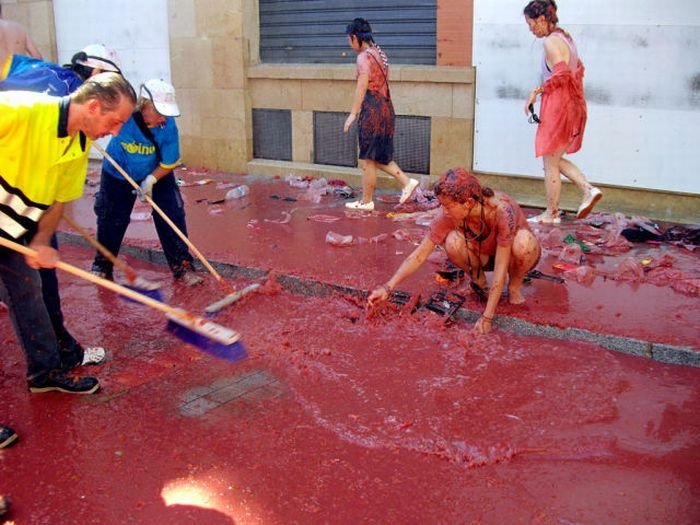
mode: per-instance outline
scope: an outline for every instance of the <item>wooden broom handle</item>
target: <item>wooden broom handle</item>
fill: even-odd
[[[194,245],[153,200],[149,195],[142,195],[145,199],[152,207],[182,240],[201,262],[211,274],[219,283],[223,287],[228,291],[233,289],[221,276]],[[134,188],[137,192],[141,193],[141,188],[111,156],[97,143],[93,142],[95,149],[109,161],[114,167]]]
[[[93,283],[113,291],[128,298],[158,310],[164,313],[176,316],[179,318],[188,317],[181,309],[175,308],[125,287],[59,260],[56,264],[56,268]],[[33,249],[0,236],[0,245],[24,255],[30,255],[35,256],[37,252]]]
[[[129,265],[120,259],[94,238],[71,218],[64,214],[62,218],[71,228],[75,230],[90,244],[114,265],[116,266],[128,276],[129,280],[134,280],[137,274]]]

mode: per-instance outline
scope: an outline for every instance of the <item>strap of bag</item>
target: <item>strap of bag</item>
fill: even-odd
[[[134,120],[142,133],[154,146],[157,159],[159,164],[161,161],[160,149],[158,145],[152,132],[146,124],[142,114],[140,111],[134,111],[133,116]]]
[[[367,53],[372,57],[379,67],[382,74],[384,78],[385,85],[387,86],[387,90],[388,98],[391,99],[390,88],[389,88],[387,75],[384,68],[379,60],[368,50]]]

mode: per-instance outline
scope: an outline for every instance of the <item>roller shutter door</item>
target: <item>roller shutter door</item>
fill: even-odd
[[[262,63],[354,63],[356,55],[347,44],[345,30],[348,23],[357,17],[363,17],[371,23],[376,42],[386,50],[392,63],[436,65],[436,28],[437,0],[357,0],[353,1],[331,0],[259,0],[260,34],[260,54]]]

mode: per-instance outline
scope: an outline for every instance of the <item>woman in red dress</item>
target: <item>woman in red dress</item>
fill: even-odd
[[[575,153],[581,148],[587,115],[583,86],[584,67],[579,57],[574,41],[568,33],[558,26],[557,7],[554,0],[532,0],[524,9],[524,16],[530,30],[537,38],[544,38],[544,52],[542,60],[542,84],[532,91],[525,105],[526,114],[530,111],[538,94],[542,95],[535,147],[537,157],[543,156],[544,163],[547,209],[541,214],[527,220],[548,224],[559,223],[559,202],[561,190],[560,173],[571,180],[583,193],[583,200],[577,212],[577,219],[588,215],[602,195],[599,189],[591,185],[577,166],[564,157],[564,153]]]
[[[418,180],[407,177],[393,159],[394,148],[393,144],[395,117],[388,84],[389,72],[389,63],[387,55],[373,40],[370,24],[362,18],[356,18],[347,27],[348,43],[358,54],[356,61],[357,67],[356,74],[357,82],[353,104],[349,115],[344,124],[344,133],[348,132],[351,125],[357,120],[361,167],[363,171],[363,196],[361,200],[347,203],[346,206],[351,209],[370,211],[374,209],[373,195],[376,184],[376,172],[377,168],[391,175],[401,183],[403,188],[399,203],[404,203],[413,193],[418,185]]]

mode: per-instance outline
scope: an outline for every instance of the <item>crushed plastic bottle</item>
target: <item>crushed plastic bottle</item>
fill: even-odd
[[[230,200],[239,199],[244,197],[249,194],[250,188],[246,185],[240,185],[228,191],[225,196],[225,200]]]
[[[296,176],[290,173],[285,177],[285,181],[292,187],[304,189],[309,188],[310,182],[298,176]]]
[[[322,197],[326,195],[332,191],[332,189],[328,184],[325,178],[313,179],[315,180],[310,181],[308,189],[302,196],[303,199],[311,201],[313,203],[320,203]]]
[[[325,240],[329,244],[339,247],[344,247],[352,245],[353,241],[353,235],[342,235],[332,231],[328,231]]]

